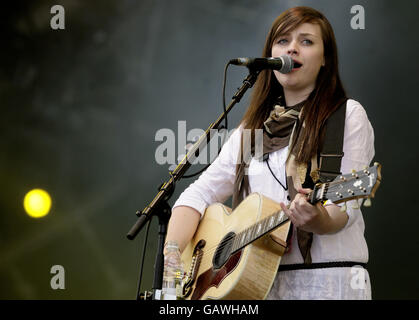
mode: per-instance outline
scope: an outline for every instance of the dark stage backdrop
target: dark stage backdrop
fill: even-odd
[[[222,79],[224,66],[229,59],[243,56],[260,57],[267,31],[275,17],[287,8],[297,5],[312,6],[325,14],[333,25],[338,44],[341,74],[348,94],[363,105],[375,130],[376,160],[383,165],[383,181],[372,207],[363,209],[370,255],[369,270],[375,299],[419,299],[418,252],[418,197],[415,188],[417,177],[418,105],[417,101],[418,1],[331,1],[176,0],[48,1],[8,1],[1,10],[0,127],[0,299],[135,299],[144,230],[133,242],[124,237],[136,219],[135,211],[147,205],[155,195],[159,185],[168,178],[168,164],[158,164],[155,153],[164,141],[156,141],[156,134],[170,131],[179,136],[185,123],[187,133],[196,128],[205,129],[222,111]],[[23,209],[23,196],[33,188],[46,189],[52,197],[52,209],[46,217],[34,220]],[[142,290],[151,289],[158,222],[153,218],[148,241]],[[228,74],[227,101],[247,73],[245,68],[231,67]],[[51,267],[61,265],[65,271],[65,288],[53,290]],[[247,106],[250,91],[229,116],[230,129],[236,126]],[[354,29],[351,21],[355,15],[350,9],[359,4],[364,10],[364,28]],[[65,10],[64,29],[52,29],[63,23],[50,8],[58,4]],[[171,205],[179,194],[192,180],[186,179],[177,184]],[[362,27],[362,19],[353,22]]]

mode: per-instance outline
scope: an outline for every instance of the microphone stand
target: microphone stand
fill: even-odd
[[[159,191],[153,200],[141,211],[136,212],[138,219],[129,231],[126,238],[133,240],[146,223],[155,215],[159,217],[159,222],[158,245],[154,268],[153,293],[152,291],[153,299],[159,300],[161,292],[163,275],[164,259],[163,251],[168,222],[171,214],[171,208],[168,202],[174,191],[176,181],[180,180],[198,156],[200,151],[207,145],[211,138],[212,129],[217,131],[222,121],[236,104],[240,101],[246,91],[253,86],[261,70],[249,68],[249,75],[243,81],[242,85],[234,95],[230,103],[224,112],[220,115],[216,121],[211,124],[205,132],[193,146],[174,170],[170,172],[171,177],[158,188]],[[140,295],[140,285],[138,285],[137,300],[145,300],[150,299],[150,291]]]

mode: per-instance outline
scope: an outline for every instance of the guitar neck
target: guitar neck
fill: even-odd
[[[233,243],[232,251],[233,253],[242,249],[259,238],[272,231],[283,224],[289,220],[287,215],[281,210],[280,210],[265,218],[252,225],[246,229],[236,234]],[[327,186],[327,183],[317,185],[312,192],[307,195],[307,200],[312,204],[317,202],[324,198],[324,193]]]
[[[254,224],[248,228],[236,234],[233,242],[232,251],[233,253],[242,249],[259,238],[266,234],[288,221],[288,216],[281,210],[269,216]]]
[[[332,182],[320,183],[315,185],[312,192],[307,195],[307,199],[312,205],[320,201],[330,200],[335,204],[353,199],[374,197],[376,191],[381,181],[381,165],[375,162],[373,166],[357,172],[353,171],[352,173],[338,176]],[[232,248],[233,253],[240,250],[254,241],[288,221],[288,218],[284,212],[280,210],[250,226],[250,227],[238,233],[234,236]]]

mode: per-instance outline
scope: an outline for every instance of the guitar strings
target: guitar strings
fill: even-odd
[[[225,238],[218,244],[215,246],[209,248],[201,253],[197,254],[202,257],[201,258],[205,256],[206,255],[215,253],[217,249],[221,250],[223,249],[233,241],[237,238],[237,236],[244,233],[244,232],[248,232],[254,225],[243,230],[238,233]],[[342,189],[338,186],[342,184],[342,181],[332,181],[332,182],[326,184],[325,190],[329,191],[327,192],[332,192],[341,190]],[[350,177],[343,181],[347,183],[353,181],[358,179],[355,177]],[[283,210],[277,212],[272,215],[265,218],[257,222],[259,222],[260,223],[269,219],[270,218],[274,215],[279,213]],[[254,241],[252,241],[238,248],[239,249],[243,248],[249,244]],[[362,177],[362,175],[358,177],[358,178]],[[288,218],[285,220],[284,221],[288,220]]]
[[[240,232],[225,238],[218,244],[215,246],[209,248],[201,254],[200,254],[203,258],[203,256],[208,254],[212,254],[218,249],[222,250],[223,249],[232,241],[234,241],[239,235],[249,231],[254,225],[251,226],[241,231]],[[269,216],[264,218],[257,222],[259,224],[270,219],[275,215],[279,214],[283,210],[280,210]],[[253,240],[235,249],[234,251],[237,251],[237,249],[240,249],[246,246],[252,242],[253,242]],[[288,218],[285,219],[280,222],[282,223],[288,220]]]

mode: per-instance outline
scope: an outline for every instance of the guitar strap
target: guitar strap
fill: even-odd
[[[345,100],[337,110],[330,116],[326,122],[325,137],[319,159],[319,178],[321,183],[333,181],[337,176],[340,175],[341,161],[344,154],[343,150],[344,130],[345,126],[346,106],[347,100]]]
[[[344,132],[346,112],[346,105],[347,101],[346,99],[331,116],[326,120],[325,134],[322,148],[317,159],[319,163],[318,164],[319,181],[313,181],[310,176],[310,169],[308,169],[305,181],[302,187],[313,188],[315,183],[320,181],[321,183],[333,181],[336,176],[340,175],[341,162],[343,155],[343,148]],[[309,265],[312,263],[311,254],[311,249],[313,238],[313,233],[302,230],[297,227],[297,233],[298,245],[304,261],[304,265]],[[291,236],[289,233],[288,240],[290,240]],[[290,188],[290,194],[293,189],[294,188]],[[292,195],[292,199],[296,195]],[[309,162],[309,168],[311,167]]]

